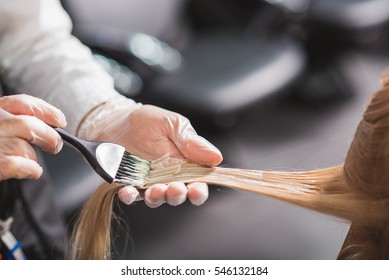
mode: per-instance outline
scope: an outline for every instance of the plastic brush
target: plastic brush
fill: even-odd
[[[127,152],[123,146],[114,143],[106,142],[89,141],[81,139],[67,132],[60,128],[54,128],[61,136],[63,140],[75,147],[79,151],[80,151],[91,166],[103,179],[109,183],[114,183],[133,186],[137,188],[141,188],[147,183],[150,167],[150,161],[141,158]]]

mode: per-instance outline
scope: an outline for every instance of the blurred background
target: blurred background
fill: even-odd
[[[384,0],[111,0],[62,0],[74,23],[74,35],[91,48],[96,58],[114,78],[117,91],[139,102],[157,105],[180,113],[188,117],[199,134],[208,139],[220,149],[225,157],[222,166],[267,170],[306,170],[331,166],[342,163],[365,106],[373,92],[379,88],[379,76],[389,64],[389,2]],[[200,208],[187,203],[177,207],[164,206],[149,210],[142,201],[130,206],[118,205],[131,235],[130,245],[123,242],[123,231],[114,242],[120,252],[127,246],[124,254],[116,254],[115,258],[156,259],[335,259],[349,228],[348,222],[307,210],[262,196],[210,185],[210,199]],[[46,155],[56,188],[58,200],[69,222],[76,214],[80,206],[99,184],[99,179],[79,154],[66,146],[59,158]]]

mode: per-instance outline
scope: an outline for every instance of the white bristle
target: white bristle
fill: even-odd
[[[121,162],[119,168],[115,177],[114,182],[118,184],[127,185],[133,186],[137,188],[142,188],[147,182],[150,169],[150,161],[141,158],[131,154],[125,151]]]

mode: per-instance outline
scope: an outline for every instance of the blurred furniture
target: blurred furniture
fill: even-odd
[[[237,35],[229,35],[217,34],[198,37],[183,53],[184,63],[182,70],[173,75],[160,76],[155,79],[150,90],[150,95],[157,104],[188,114],[189,113],[210,117],[238,112],[267,98],[273,97],[277,94],[285,91],[303,72],[305,65],[305,55],[301,46],[290,38],[281,36],[272,38],[254,38]]]
[[[325,36],[336,36],[338,40],[349,38],[359,39],[359,42],[368,42],[377,36],[377,32],[381,32],[389,20],[389,3],[385,0],[311,0],[309,11],[307,17],[311,24],[314,24],[323,28],[332,29],[332,32],[321,34]]]

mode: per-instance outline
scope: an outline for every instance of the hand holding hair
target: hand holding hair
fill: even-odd
[[[389,167],[389,90],[388,83],[383,82],[383,88],[374,95],[363,116],[343,164],[328,168],[303,172],[259,171],[217,167],[208,167],[190,163],[185,163],[151,170],[146,188],[159,184],[180,181],[188,183],[195,182],[205,182],[253,192],[285,201],[310,209],[343,218],[352,222],[352,226],[340,252],[338,258],[345,259],[389,259],[389,178],[386,173]],[[72,258],[91,259],[109,259],[111,254],[110,245],[110,229],[112,210],[112,199],[121,186],[107,185],[101,186],[89,200],[82,211],[73,236]]]
[[[185,159],[202,165],[213,166],[219,164],[222,160],[222,156],[219,150],[195,132],[188,119],[176,113],[153,106],[137,104],[126,98],[120,96],[99,107],[89,115],[80,128],[78,135],[82,138],[90,140],[109,141],[123,145],[129,152],[147,160],[155,160],[167,155],[172,158],[179,159]],[[143,197],[148,207],[157,207],[166,202],[173,206],[181,204],[188,198],[195,205],[201,205],[208,198],[208,186],[204,183],[194,183],[187,186],[182,182],[176,181],[163,184],[157,182],[145,191],[141,191],[131,186],[125,186],[119,190],[119,199],[128,205]]]

